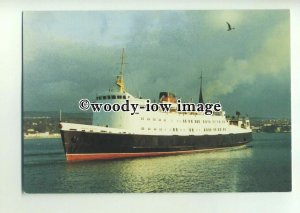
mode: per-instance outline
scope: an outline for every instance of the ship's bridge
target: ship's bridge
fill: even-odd
[[[103,102],[108,102],[106,101],[110,102],[110,101],[114,102],[114,100],[118,100],[135,99],[133,98],[135,97],[130,94],[126,92],[112,91],[108,91],[110,92],[102,93],[98,94],[96,97],[96,101]]]
[[[107,111],[101,110],[102,111],[94,112],[93,114],[93,118],[92,125],[97,126],[101,126],[114,128],[125,129],[131,129],[138,124],[134,123],[136,119],[132,119],[133,115],[126,110],[125,111],[121,110],[115,112],[111,111]],[[107,104],[107,103],[112,105],[117,104],[124,106],[125,105],[129,108],[130,103],[131,104],[139,104],[139,105],[144,107],[146,103],[146,100],[137,98],[130,94],[126,92],[116,91],[107,91],[109,92],[100,93],[96,95],[96,102],[100,103]]]

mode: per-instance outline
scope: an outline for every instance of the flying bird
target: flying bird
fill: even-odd
[[[231,26],[228,22],[227,22],[226,22],[228,26],[227,32],[228,31],[230,31],[236,28],[232,27]]]

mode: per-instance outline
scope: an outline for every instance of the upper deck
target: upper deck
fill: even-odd
[[[172,103],[170,112],[163,112],[161,109],[155,112],[143,110],[138,111],[137,113],[133,114],[124,111],[112,112],[104,112],[102,111],[93,113],[93,125],[111,128],[116,128],[126,132],[143,134],[176,135],[199,135],[228,134],[249,131],[250,127],[249,121],[241,121],[234,124],[225,118],[225,111],[215,112],[211,115],[206,115],[202,112],[177,112],[177,99],[175,94],[170,92],[160,92],[159,97],[159,103]],[[96,102],[115,104],[113,103],[124,104],[127,100],[131,103],[138,103],[141,110],[147,104],[150,103],[148,99],[137,98],[126,91],[123,70],[125,64],[124,59],[124,51],[123,49],[121,66],[121,70],[115,81],[114,87],[105,92],[100,93],[96,95]]]

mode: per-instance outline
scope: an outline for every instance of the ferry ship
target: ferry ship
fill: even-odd
[[[250,122],[248,118],[239,118],[239,112],[235,118],[226,118],[225,111],[214,112],[210,115],[206,115],[202,112],[177,112],[175,103],[177,99],[176,95],[170,92],[160,92],[159,97],[160,103],[172,103],[171,109],[167,112],[160,110],[155,112],[149,111],[141,111],[132,115],[130,112],[121,111],[117,112],[93,112],[92,124],[88,125],[60,122],[60,130],[65,154],[67,161],[98,160],[155,156],[183,154],[215,150],[244,145],[252,140],[252,131],[250,127]],[[137,103],[142,107],[146,105],[148,99],[143,99],[139,97],[135,97],[126,91],[124,80],[124,48],[121,58],[121,68],[119,74],[117,75],[114,87],[105,92],[97,94],[95,101],[99,103],[122,104],[127,100],[131,102]],[[202,73],[201,78],[199,99],[199,103],[204,103],[202,93]]]

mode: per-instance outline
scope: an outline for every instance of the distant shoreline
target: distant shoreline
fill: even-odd
[[[47,139],[55,138],[59,138],[61,137],[60,134],[55,134],[51,135],[24,135],[24,137],[22,138],[27,139],[45,139],[49,138]]]

